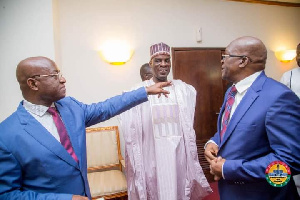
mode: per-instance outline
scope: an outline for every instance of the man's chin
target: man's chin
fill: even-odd
[[[158,80],[162,82],[167,81],[167,76],[169,75],[159,75],[161,76],[157,77]]]
[[[64,94],[60,96],[57,100],[57,101],[62,99],[66,97],[66,94]]]
[[[158,81],[161,82],[166,82],[167,81],[167,77],[163,77],[165,78],[158,78]]]

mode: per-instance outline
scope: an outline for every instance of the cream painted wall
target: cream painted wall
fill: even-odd
[[[0,89],[1,93],[0,104],[0,122],[15,110],[21,98],[20,92],[15,77],[15,67],[19,61],[29,56],[44,55],[55,60],[62,69],[67,81],[67,93],[81,101],[88,103],[104,100],[129,88],[140,81],[139,74],[139,67],[149,60],[149,46],[154,43],[162,41],[173,47],[225,47],[231,41],[239,36],[250,35],[258,37],[264,41],[268,49],[268,60],[266,72],[270,76],[278,80],[283,72],[296,66],[295,61],[284,65],[275,59],[274,51],[280,47],[294,48],[300,40],[300,25],[297,20],[300,16],[300,8],[273,6],[235,2],[220,0],[167,0],[163,1],[155,0],[150,1],[126,0],[76,0],[46,0],[42,1],[36,0],[0,0],[0,57],[1,69],[0,78],[1,84]],[[96,49],[108,39],[123,39],[128,41],[136,51],[128,63],[122,66],[113,66],[106,63],[98,56]],[[195,29],[202,26],[203,38],[202,44],[195,41]],[[118,122],[115,118],[101,125],[113,125]]]
[[[15,111],[22,97],[19,87],[15,77],[16,65],[22,60],[28,57],[42,55],[54,59],[54,49],[52,5],[52,0],[42,0],[44,1],[36,0],[0,0],[0,95],[1,93],[0,102],[0,122],[10,115],[11,113]]]
[[[149,61],[149,45],[162,41],[173,47],[225,47],[235,38],[246,35],[258,37],[266,44],[269,58],[267,64],[266,73],[278,81],[283,72],[296,66],[296,61],[286,64],[281,63],[274,57],[274,51],[283,47],[290,49],[296,47],[300,40],[300,25],[297,19],[300,19],[300,8],[285,7],[214,0],[168,0],[162,1],[158,0],[146,1],[128,0],[124,1],[118,0],[80,0],[76,1],[70,0],[60,0],[58,4],[60,39],[60,64],[67,80],[67,88],[68,94],[84,102],[90,103],[105,99],[122,92],[140,81],[139,68],[142,64]],[[96,50],[104,42],[110,39],[120,39],[128,41],[136,51],[129,63],[122,66],[113,66],[106,63],[99,57]],[[203,38],[202,44],[196,42],[195,29],[202,26]],[[117,120],[113,119],[101,125],[110,125],[117,124]]]

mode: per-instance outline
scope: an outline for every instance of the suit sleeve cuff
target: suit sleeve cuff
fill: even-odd
[[[225,173],[226,175],[227,180],[236,180],[240,178],[240,174],[238,172],[240,168],[241,165],[242,167],[242,160],[226,160],[224,164],[223,163],[222,172],[223,178],[225,178]]]
[[[148,101],[148,96],[145,85],[144,87],[139,88],[138,90],[141,90],[143,94],[142,94],[144,98],[146,98]]]

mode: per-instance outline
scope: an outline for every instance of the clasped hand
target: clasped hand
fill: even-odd
[[[205,157],[210,164],[210,172],[213,176],[214,174],[214,180],[217,181],[221,179],[222,177],[222,167],[225,162],[225,159],[221,157],[222,156],[217,157],[218,150],[218,146],[216,144],[212,143],[208,143],[205,149]]]

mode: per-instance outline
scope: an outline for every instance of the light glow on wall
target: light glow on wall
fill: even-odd
[[[124,64],[129,61],[133,54],[133,50],[131,49],[129,45],[126,41],[118,40],[111,40],[104,42],[102,46],[100,47],[98,53],[99,51],[100,56],[107,62],[113,65],[120,65]]]
[[[275,54],[276,57],[279,61],[284,62],[289,62],[293,60],[296,56],[296,50],[283,50],[279,51],[276,51]]]

